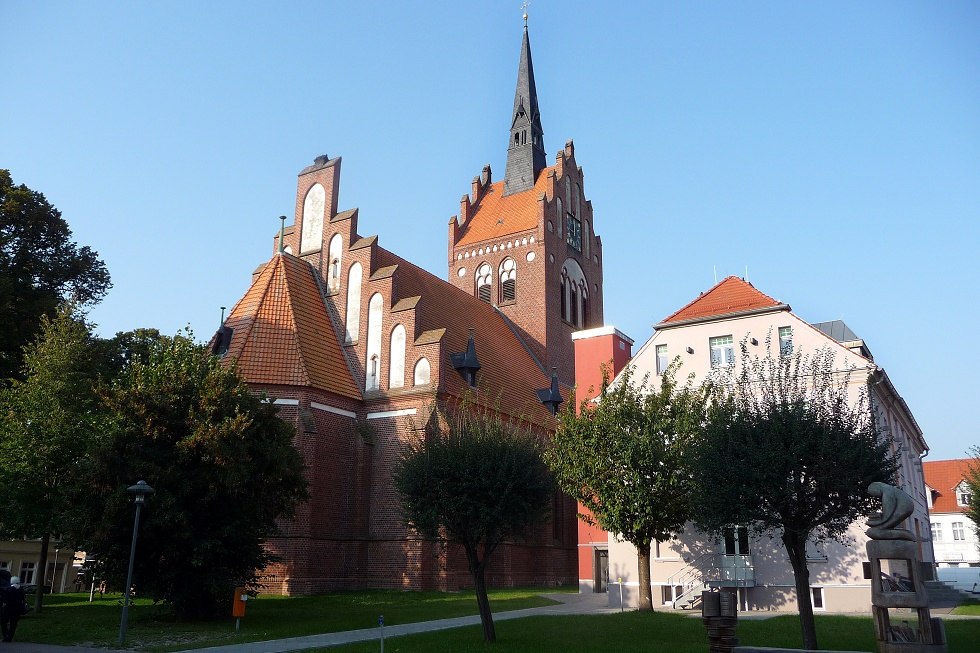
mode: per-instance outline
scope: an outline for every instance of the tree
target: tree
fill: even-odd
[[[665,371],[659,388],[651,388],[646,377],[635,384],[632,367],[626,367],[614,388],[605,381],[595,403],[583,402],[576,413],[573,399],[560,415],[558,428],[546,458],[560,488],[588,509],[592,515],[579,515],[585,520],[634,545],[638,553],[639,610],[652,610],[650,575],[650,550],[653,540],[666,540],[681,532],[690,515],[691,474],[685,452],[700,429],[704,414],[704,399],[689,384],[679,385],[676,376],[680,363],[675,360]]]
[[[715,400],[711,405],[704,436],[697,451],[695,501],[697,526],[712,531],[745,525],[757,534],[780,536],[789,557],[794,576],[804,647],[817,649],[806,557],[807,540],[846,542],[846,530],[857,518],[872,513],[874,500],[866,490],[873,481],[891,482],[897,467],[880,432],[867,385],[851,400],[848,391],[852,370],[836,370],[833,352],[826,348],[808,356],[801,353],[776,359],[749,355],[743,341],[740,371],[736,376],[715,378]]]
[[[32,190],[25,185],[15,186],[9,171],[0,169],[0,315],[4,315],[4,327],[0,331],[0,382],[14,376],[21,367],[23,347],[32,341],[39,330],[41,316],[53,317],[59,304],[66,300],[72,300],[82,305],[98,302],[111,287],[110,278],[105,266],[96,253],[86,246],[80,248],[71,240],[72,233],[59,211],[48,202],[42,193]]]
[[[980,534],[980,446],[973,446],[970,451],[973,460],[968,469],[968,474],[966,481],[970,491],[970,497],[969,504],[966,511],[967,516],[974,522],[974,527]]]
[[[121,587],[124,583],[133,525],[133,501],[126,488],[142,478],[157,491],[146,501],[141,518],[134,582],[140,594],[167,601],[180,619],[212,616],[224,609],[234,586],[257,586],[257,571],[274,560],[262,543],[277,531],[277,520],[292,517],[296,504],[307,497],[301,457],[292,444],[293,429],[278,417],[275,405],[253,395],[232,366],[227,368],[188,337],[179,334],[171,339],[137,339],[149,350],[127,362],[119,379],[101,394],[111,416],[108,441],[88,470],[92,493],[79,507],[75,531],[79,546],[97,556],[97,573]]]
[[[505,419],[498,411],[485,412],[477,407],[465,404],[450,416],[440,410],[434,411],[423,434],[405,447],[394,468],[393,478],[407,523],[425,537],[442,539],[462,546],[473,578],[485,641],[495,642],[495,631],[487,593],[485,571],[493,553],[505,540],[521,537],[547,517],[554,484],[542,459],[542,443],[523,425]]]
[[[39,538],[41,542],[38,586],[44,586],[50,537],[66,532],[67,515],[71,514],[76,494],[79,466],[98,444],[104,421],[102,410],[94,390],[95,362],[92,357],[92,338],[89,327],[77,313],[75,305],[62,306],[53,319],[41,315],[39,337],[24,351],[23,379],[0,392],[0,458],[3,462],[3,472],[0,476],[0,529],[5,536]],[[40,613],[43,605],[43,591],[36,594],[36,612]]]

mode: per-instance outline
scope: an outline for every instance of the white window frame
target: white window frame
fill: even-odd
[[[931,538],[933,542],[941,543],[943,541],[942,536],[942,530],[941,523],[937,522],[930,523]]]
[[[792,356],[794,347],[792,327],[785,326],[778,328],[779,352],[780,357],[788,357]]]
[[[823,612],[827,610],[826,595],[822,586],[811,586],[811,604],[815,612],[818,611]],[[819,597],[820,607],[816,605],[818,595]]]
[[[734,343],[732,335],[726,335],[709,338],[710,365],[712,369],[724,368],[733,366],[735,361],[734,350]]]
[[[965,533],[964,522],[952,522],[953,540],[956,541],[965,541]]]
[[[659,344],[655,346],[656,364],[656,371],[657,375],[662,375],[669,364],[667,348],[667,344]]]
[[[962,507],[969,507],[972,497],[972,493],[969,487],[964,487],[966,484],[962,484],[956,488],[956,494],[957,506]]]

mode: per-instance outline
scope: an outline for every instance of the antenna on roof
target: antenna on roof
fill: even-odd
[[[717,284],[717,269],[716,265],[713,265],[714,284]]]
[[[744,279],[747,283],[749,281],[748,268],[747,264],[746,266],[745,264],[745,272]]]

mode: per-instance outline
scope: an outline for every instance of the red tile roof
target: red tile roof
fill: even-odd
[[[279,385],[309,386],[353,398],[361,397],[348,369],[335,331],[327,313],[312,266],[289,254],[280,254],[273,257],[263,268],[245,295],[232,310],[225,324],[235,330],[227,357],[238,361],[239,372],[252,383]]]
[[[749,283],[736,276],[729,276],[691,302],[663,320],[658,326],[681,322],[718,317],[770,308],[784,308],[788,310],[788,306],[757,290]]]
[[[923,468],[925,483],[934,491],[932,513],[941,513],[964,512],[965,508],[957,505],[955,488],[969,475],[971,466],[977,466],[977,460],[967,458],[935,461],[923,461]]]
[[[546,191],[549,174],[554,170],[554,166],[545,168],[539,173],[534,187],[525,191],[503,197],[504,180],[493,183],[473,209],[473,214],[463,227],[463,234],[457,245],[468,245],[535,229],[538,224],[538,198]]]
[[[417,333],[446,329],[442,338],[445,355],[440,372],[445,391],[455,396],[463,398],[469,387],[452,365],[449,354],[466,351],[470,329],[473,329],[476,352],[481,368],[477,376],[480,401],[490,405],[498,403],[502,411],[514,417],[526,418],[539,425],[550,425],[553,418],[537,397],[536,390],[549,387],[551,382],[500,313],[491,306],[438,277],[378,246],[378,265],[383,266],[397,265],[395,280],[399,297],[421,296],[414,310]],[[570,391],[563,387],[562,394],[567,398]]]

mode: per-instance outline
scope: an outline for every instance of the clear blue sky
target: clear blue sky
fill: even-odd
[[[605,319],[642,344],[654,324],[729,273],[743,276],[811,322],[842,319],[866,342],[910,405],[937,459],[962,456],[980,433],[973,410],[978,403],[980,244],[980,3],[973,0],[858,2],[563,2],[534,0],[529,9],[532,49],[549,163],[567,139],[574,139],[605,250]],[[522,25],[520,2],[59,2],[8,0],[0,2],[0,165],[62,209],[78,241],[97,250],[109,267],[115,288],[91,314],[103,334],[145,326],[172,333],[188,323],[204,339],[218,326],[220,305],[231,306],[247,288],[252,270],[269,257],[280,214],[292,216],[297,172],[320,154],[344,157],[340,209],[359,207],[361,235],[379,234],[381,244],[445,278],[447,223],[484,163],[503,173]]]

